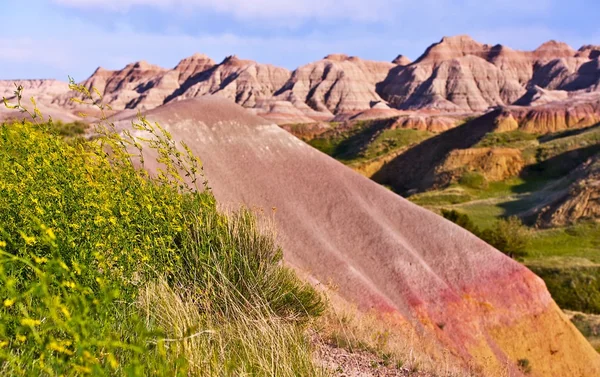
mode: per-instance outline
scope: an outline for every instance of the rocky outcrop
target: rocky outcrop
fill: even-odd
[[[278,98],[293,102],[299,100],[307,104],[314,110],[321,113],[335,114],[360,111],[366,110],[383,101],[376,90],[376,84],[384,80],[388,73],[395,65],[391,63],[367,61],[341,54],[328,55],[323,60],[301,67],[294,71],[291,78],[277,93]]]
[[[319,113],[313,111],[308,106],[296,105],[288,101],[272,99],[258,99],[255,107],[249,110],[253,113],[280,125],[309,124],[316,122],[320,118],[327,120],[331,117],[327,116],[322,117]]]
[[[254,108],[260,100],[271,98],[276,91],[290,78],[290,72],[286,69],[264,64],[260,64],[253,61],[240,59],[235,56],[230,56],[218,65],[185,81],[180,88],[167,98],[166,102],[198,97],[206,94],[221,96],[233,101],[245,107]]]
[[[94,86],[103,97],[103,101],[116,110],[131,109],[150,109],[167,102],[207,95],[215,95],[225,97],[247,108],[254,108],[256,113],[281,123],[310,122],[317,120],[330,120],[337,114],[352,114],[373,108],[389,108],[376,92],[376,85],[386,77],[394,63],[366,61],[340,54],[330,55],[320,61],[298,68],[293,74],[286,69],[240,59],[232,55],[218,65],[205,55],[198,54],[182,60],[173,70],[165,69],[142,62],[131,64],[118,71],[110,71],[99,68],[83,85],[90,89]],[[57,103],[67,106],[73,93],[56,98]],[[400,59],[405,64],[409,64],[405,59]]]
[[[576,57],[582,57],[592,59],[597,59],[600,55],[600,46],[598,45],[583,45],[578,51],[576,55]]]
[[[55,98],[69,92],[69,87],[68,83],[63,82],[56,80],[0,80],[0,98],[4,97],[11,100],[15,97],[14,93],[19,85],[23,87],[24,102],[30,103],[29,98],[33,96],[38,101],[44,103],[50,102]]]
[[[537,210],[537,224],[542,227],[561,226],[569,225],[581,220],[587,220],[600,221],[600,154],[591,158],[576,170],[571,173],[566,179],[574,182],[567,189],[555,194]]]
[[[400,66],[407,66],[411,64],[412,62],[409,58],[401,54],[400,54],[391,62],[394,64]]]
[[[563,100],[558,100],[559,97],[565,97],[564,93],[554,91],[552,92],[542,92],[539,99],[540,105],[529,107],[510,106],[505,109],[505,112],[509,112],[516,121],[519,129],[530,133],[543,134],[571,129],[584,128],[600,123],[600,93],[596,92],[590,93],[584,93],[573,97],[569,97]],[[543,96],[552,96],[557,99],[554,101],[549,101],[544,104]],[[535,98],[535,94],[531,97]]]
[[[371,177],[377,182],[391,187],[397,192],[401,194],[427,190],[437,185],[437,174],[436,169],[444,164],[448,157],[453,151],[472,148],[487,134],[496,130],[497,126],[495,120],[503,114],[503,109],[497,109],[433,137],[428,139],[405,151],[388,162],[377,172]]]
[[[455,150],[449,153],[444,162],[439,166],[435,168],[435,186],[442,187],[446,186],[451,183],[459,181],[462,177],[469,173],[478,173],[488,182],[501,181],[518,175],[524,167],[525,163],[520,150],[509,148],[471,148],[465,149]]]
[[[398,128],[412,129],[432,132],[433,133],[441,133],[457,126],[462,122],[464,117],[459,116],[439,115],[414,113],[398,117],[391,129]]]
[[[216,64],[214,60],[203,54],[197,53],[189,57],[182,60],[178,63],[178,65],[173,69],[179,73],[178,77],[178,81],[181,86],[187,81],[192,78],[196,77],[196,75],[200,74],[213,68]]]
[[[541,45],[531,53],[534,59],[542,61],[555,59],[560,58],[565,58],[572,57],[577,53],[567,43],[551,40],[546,42]]]
[[[592,46],[584,46],[577,52],[564,43],[553,41],[545,43],[533,51],[516,51],[501,45],[492,46],[479,43],[467,36],[445,38],[428,48],[424,54],[411,65],[394,69],[380,87],[380,94],[395,107],[402,109],[419,109],[426,108],[444,111],[482,111],[492,106],[509,105],[518,100],[520,105],[533,105],[526,102],[528,88],[538,87],[549,90],[577,91],[582,90],[590,91],[597,90],[600,79],[600,72],[596,47]]]
[[[531,88],[518,100],[513,104],[519,106],[532,106],[543,105],[548,104],[554,102],[563,101],[569,98],[569,93],[565,91],[557,90],[550,90],[544,89],[536,85]]]
[[[475,41],[468,35],[458,35],[460,36],[448,37],[443,37],[440,42],[434,44],[427,48],[425,52],[415,61],[415,64],[426,63],[434,65],[438,65],[446,61],[468,56],[473,56],[485,59],[489,54],[492,46],[486,44],[482,44]]]

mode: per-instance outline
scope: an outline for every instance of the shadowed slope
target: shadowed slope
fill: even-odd
[[[390,186],[397,192],[403,193],[410,190],[422,190],[432,187],[435,181],[435,168],[443,163],[446,158],[453,150],[469,148],[476,144],[483,136],[496,128],[495,119],[501,114],[502,110],[496,110],[464,124],[425,141],[410,149],[385,165],[372,178],[377,182]]]
[[[409,323],[422,334],[423,339],[433,340],[461,360],[478,365],[490,375],[498,375],[504,369],[511,375],[521,375],[516,365],[517,359],[527,359],[532,363],[534,376],[592,376],[600,374],[600,358],[555,305],[541,280],[524,267],[503,255],[469,233],[436,215],[409,202],[310,147],[278,127],[248,113],[238,106],[218,98],[206,97],[169,104],[149,112],[147,119],[159,122],[177,139],[183,140],[202,158],[210,184],[221,204],[258,206],[268,212],[276,208],[274,216],[287,262],[310,275],[316,283],[336,285],[340,295],[366,309],[374,309],[399,322]],[[146,166],[152,172],[157,166]],[[117,126],[128,127],[127,121]]]

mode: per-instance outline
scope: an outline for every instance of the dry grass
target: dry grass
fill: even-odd
[[[397,315],[391,315],[387,316],[371,312],[363,312],[333,293],[328,294],[329,302],[328,308],[322,317],[318,319],[315,325],[315,330],[320,340],[337,347],[349,350],[350,352],[367,351],[391,366],[408,369],[417,375],[427,375],[443,377],[464,377],[477,376],[478,374],[456,357],[441,347],[439,343],[425,335],[418,333],[415,328]]]
[[[197,309],[207,305],[201,293],[181,289],[173,289],[163,280],[146,286],[140,295],[139,306],[144,312],[148,322],[156,321],[159,326],[167,331],[163,344],[180,357],[184,358],[189,364],[191,376],[220,376],[241,375],[264,376],[327,376],[326,372],[313,364],[311,357],[312,351],[303,329],[273,315],[264,314],[264,308],[259,309],[237,305],[233,300],[227,316],[213,312],[204,312]]]

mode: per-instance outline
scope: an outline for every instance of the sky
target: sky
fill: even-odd
[[[0,0],[0,79],[52,78],[66,81],[70,75],[78,81],[84,80],[99,66],[109,69],[119,69],[132,62],[142,60],[165,67],[174,67],[180,60],[197,52],[205,53],[218,62],[231,55],[293,69],[333,53],[344,53],[366,59],[392,61],[399,53],[415,60],[428,46],[446,36],[468,34],[480,42],[492,44],[500,43],[516,49],[532,49],[551,39],[563,41],[578,49],[582,44],[600,44],[600,0],[413,0],[27,0]]]

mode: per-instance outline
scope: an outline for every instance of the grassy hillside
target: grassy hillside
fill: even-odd
[[[190,375],[316,376],[325,373],[312,364],[312,350],[304,335],[304,324],[323,310],[322,297],[280,264],[281,254],[271,235],[261,230],[251,214],[245,211],[228,215],[217,212],[215,199],[209,191],[197,192],[181,178],[186,175],[199,185],[203,178],[198,159],[178,149],[167,133],[144,122],[137,126],[154,133],[164,172],[154,179],[135,167],[125,146],[139,147],[135,140],[108,132],[94,141],[68,142],[62,136],[65,129],[27,124],[5,124],[0,126],[0,318],[0,370],[3,375],[157,375]],[[79,131],[68,128],[69,136]]]
[[[350,122],[345,124],[332,123],[332,129],[312,139],[307,140],[309,144],[323,152],[349,165],[359,166],[379,157],[394,153],[405,148],[418,143],[431,136],[431,132],[408,129],[392,128],[396,118],[378,120]]]

